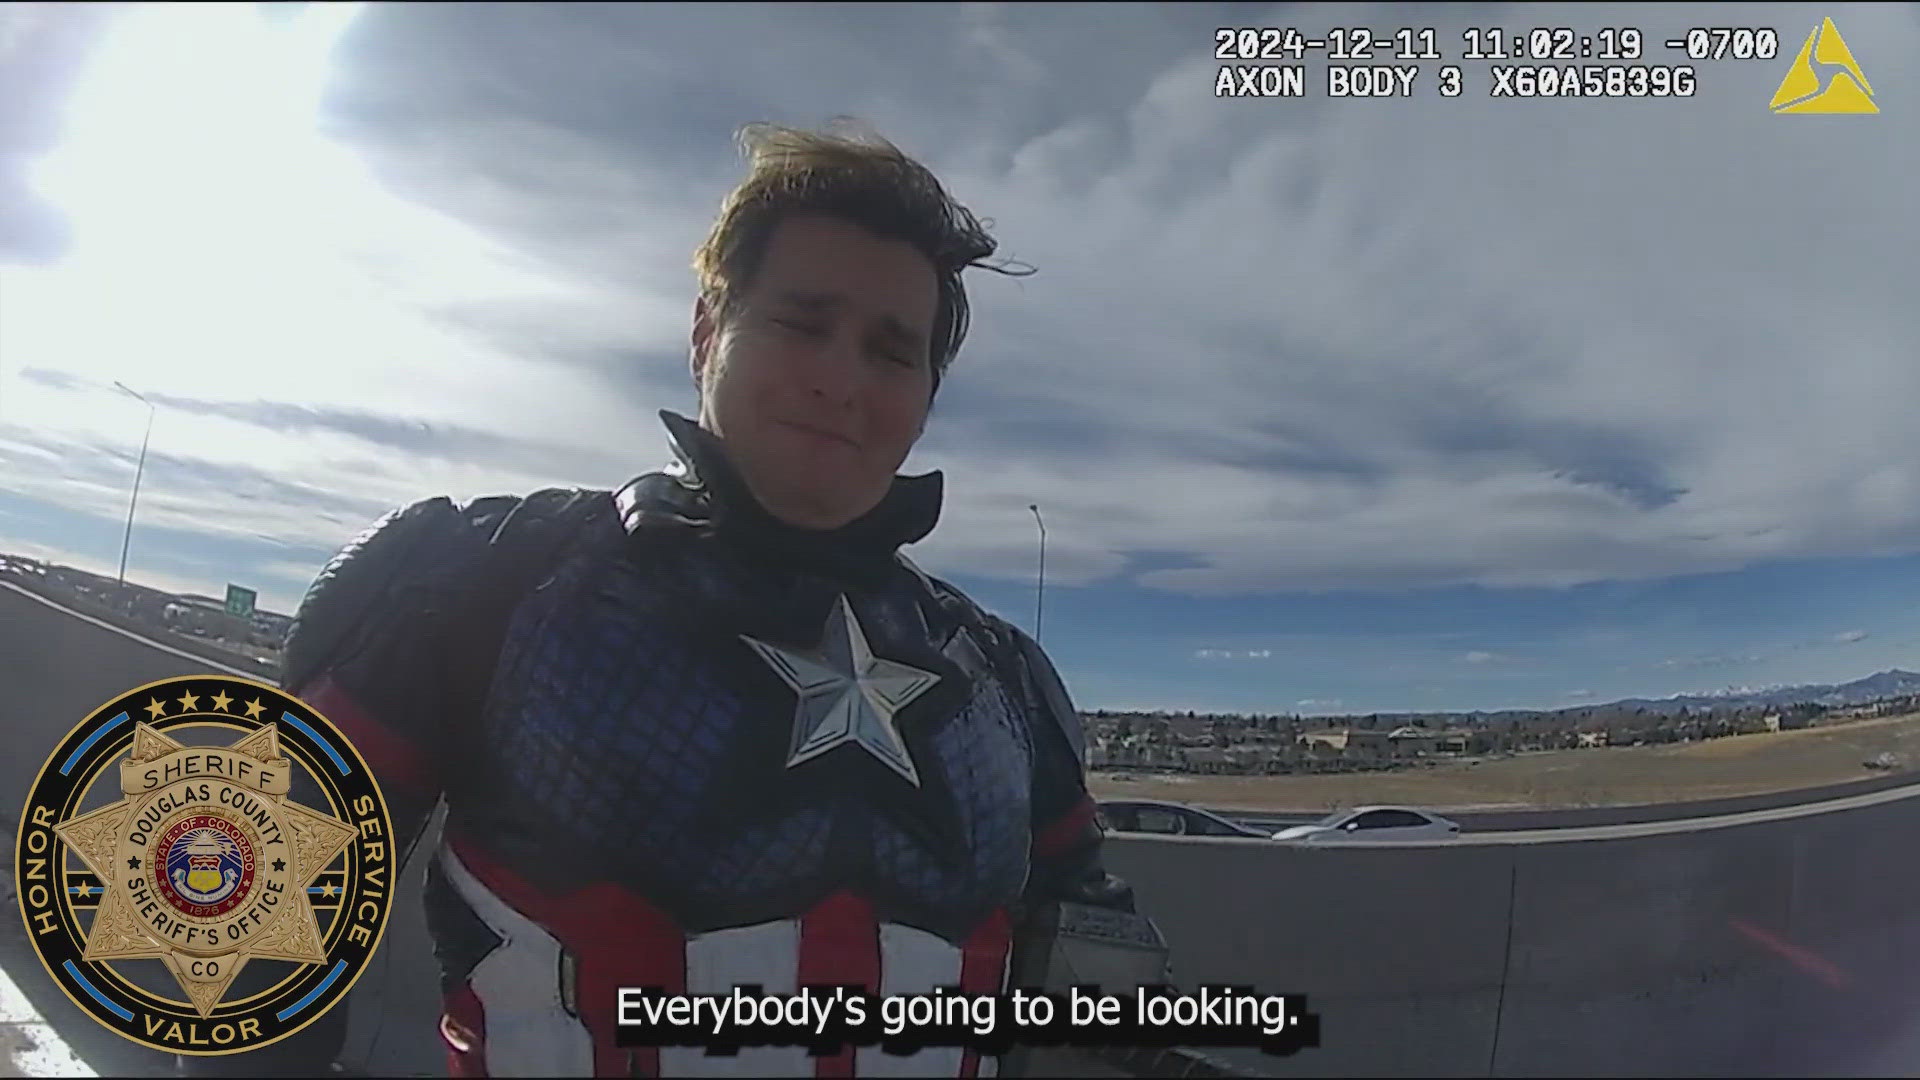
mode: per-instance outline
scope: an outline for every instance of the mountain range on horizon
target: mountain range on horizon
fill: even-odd
[[[1638,709],[1661,715],[1696,709],[1784,708],[1801,705],[1816,705],[1832,708],[1855,707],[1892,698],[1920,695],[1920,673],[1895,667],[1848,682],[1836,684],[1803,684],[1760,687],[1730,687],[1722,690],[1681,694],[1660,698],[1635,697],[1546,709],[1457,710],[1434,713],[1395,712],[1377,714],[1383,716],[1440,716],[1472,719],[1559,716],[1575,713]]]
[[[1886,699],[1920,694],[1920,673],[1894,668],[1841,684],[1806,684],[1752,688],[1740,687],[1711,692],[1677,695],[1661,699],[1629,698],[1594,707],[1628,707],[1670,710],[1699,707],[1772,707],[1813,704],[1835,707],[1850,707]]]

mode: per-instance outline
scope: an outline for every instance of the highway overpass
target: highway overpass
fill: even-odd
[[[1254,1075],[1920,1075],[1920,787],[1880,785],[1880,790],[1706,818],[1475,833],[1443,844],[1303,849],[1259,840],[1115,837],[1108,856],[1175,947],[1175,978],[1184,985],[1231,983],[1305,995],[1321,1022],[1322,1046],[1285,1059],[1229,1049],[1219,1053]],[[206,657],[153,644],[0,583],[0,711],[12,752],[0,757],[0,810],[10,831],[46,750],[91,709],[132,685],[212,668]],[[442,1064],[434,1031],[436,985],[418,905],[403,897],[381,956],[353,994],[348,1049],[354,1061],[382,1074],[437,1073]],[[18,918],[0,920],[0,963],[19,992],[98,1074],[168,1075],[170,1063],[99,1028],[63,999],[27,948]],[[0,983],[0,1037],[12,1015]]]

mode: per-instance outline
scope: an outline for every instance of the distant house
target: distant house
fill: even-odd
[[[1599,748],[1609,745],[1608,734],[1603,730],[1578,732],[1578,748]]]
[[[1088,769],[1102,769],[1109,764],[1109,740],[1104,736],[1094,738],[1087,747],[1086,757]]]
[[[1437,743],[1435,734],[1424,729],[1409,725],[1397,728],[1390,732],[1387,738],[1391,756],[1399,758],[1424,756],[1433,752]]]
[[[1322,752],[1332,751],[1335,755],[1353,757],[1385,757],[1393,753],[1389,733],[1341,728],[1310,732],[1302,736],[1302,741],[1311,753],[1318,747]]]
[[[1300,737],[1301,744],[1311,751],[1330,751],[1337,752],[1344,751],[1348,744],[1350,731],[1346,729],[1328,729],[1303,733]]]

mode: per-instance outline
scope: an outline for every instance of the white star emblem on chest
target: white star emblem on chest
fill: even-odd
[[[919,774],[896,725],[897,714],[939,682],[938,674],[872,655],[865,633],[845,596],[836,597],[818,650],[801,651],[740,635],[798,696],[787,768],[791,768],[845,744],[856,744],[918,788]]]

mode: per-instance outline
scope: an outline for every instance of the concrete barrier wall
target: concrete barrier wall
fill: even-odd
[[[1152,914],[1173,947],[1176,982],[1249,984],[1271,993],[1304,993],[1321,1020],[1322,1047],[1284,1058],[1225,1048],[1214,1054],[1256,1076],[1657,1076],[1920,1075],[1920,866],[1913,856],[1920,804],[1916,797],[1753,824],[1612,839],[1471,842],[1427,846],[1302,848],[1254,840],[1115,837],[1108,842],[1110,868],[1133,882],[1141,909]],[[378,971],[357,991],[347,1059],[390,1075],[436,1068],[439,1050],[427,1037],[439,1008],[425,929],[411,889],[389,929]]]
[[[114,627],[229,669],[246,672],[248,677],[271,683],[277,682],[280,673],[278,664],[260,664],[247,655],[189,635],[177,633],[148,621],[131,617],[91,597],[46,584],[33,575],[17,574],[0,574],[0,584],[12,586],[27,594],[48,600],[66,611],[82,614]]]
[[[1322,1046],[1285,1059],[1228,1049],[1221,1056],[1270,1075],[1917,1075],[1920,1064],[1920,797],[1727,828],[1612,839],[1410,847],[1294,848],[1257,841],[1122,837],[1110,841],[1109,867],[1128,879],[1173,946],[1176,981],[1252,984],[1272,993],[1305,993],[1321,1020]]]

